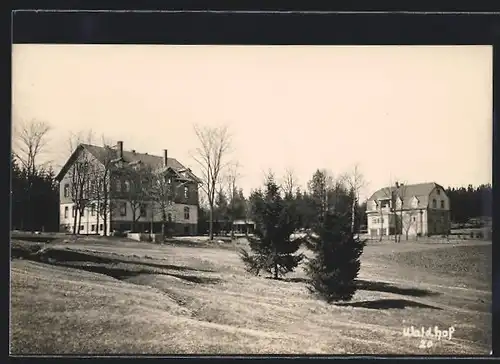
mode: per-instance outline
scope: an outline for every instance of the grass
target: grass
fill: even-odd
[[[83,239],[70,244],[60,243],[43,244],[12,242],[17,255],[11,264],[11,354],[20,354],[307,354],[488,354],[491,346],[491,243],[465,242],[459,245],[418,243],[370,244],[365,248],[358,284],[359,289],[351,302],[329,305],[311,295],[306,288],[307,280],[301,269],[280,281],[252,276],[245,272],[236,250],[242,243],[224,246],[191,244],[159,245],[127,241]],[[418,327],[438,326],[441,330],[454,325],[455,332],[452,340],[435,342],[432,348],[419,349],[419,339],[403,337],[403,329],[412,325]]]

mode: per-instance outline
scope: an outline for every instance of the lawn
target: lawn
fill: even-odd
[[[329,305],[317,299],[308,292],[304,274],[300,270],[278,281],[245,273],[237,251],[244,243],[229,243],[224,246],[204,244],[189,244],[159,245],[127,241],[83,239],[77,242],[40,244],[14,241],[12,250],[18,258],[11,261],[11,354],[338,354],[489,354],[491,344],[491,243],[471,242],[436,244],[411,242],[391,243],[371,243],[365,248],[359,280],[359,289],[351,302]],[[454,326],[452,340],[434,340],[431,348],[420,348],[421,339],[403,336],[403,330],[413,325],[417,329],[437,326],[442,330]]]

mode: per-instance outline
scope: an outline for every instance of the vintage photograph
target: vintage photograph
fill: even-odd
[[[272,354],[389,355],[489,355],[491,351],[492,257],[491,223],[492,159],[492,46],[292,46],[12,44],[12,145],[11,164],[10,355],[98,354],[221,355]]]

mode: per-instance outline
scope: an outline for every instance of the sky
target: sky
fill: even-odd
[[[360,197],[365,198],[378,189],[398,181],[408,184],[433,181],[446,187],[491,183],[492,155],[492,46],[181,46],[159,45],[13,45],[12,64],[12,125],[32,120],[48,122],[52,128],[45,158],[60,166],[68,156],[68,134],[88,130],[111,141],[123,141],[124,149],[161,155],[166,148],[169,154],[197,173],[198,167],[189,153],[199,146],[192,126],[228,126],[231,133],[233,150],[228,158],[240,163],[239,185],[247,192],[262,185],[265,171],[272,170],[279,179],[286,169],[292,169],[303,188],[317,168],[328,169],[334,176],[350,172],[357,163],[366,181]]]

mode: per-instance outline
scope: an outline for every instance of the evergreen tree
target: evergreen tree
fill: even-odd
[[[345,300],[350,300],[356,292],[356,281],[360,268],[360,259],[365,243],[355,236],[351,230],[350,215],[345,213],[340,213],[328,211],[314,229],[314,234],[309,237],[305,244],[316,255],[306,263],[305,270],[311,281],[309,290],[324,299],[329,303],[334,301]]]
[[[256,224],[255,237],[248,237],[252,254],[243,249],[241,251],[241,257],[248,271],[256,275],[263,271],[273,275],[274,280],[294,270],[303,258],[303,254],[296,254],[300,246],[300,242],[291,240],[291,235],[296,229],[298,225],[298,219],[295,206],[288,196],[283,199],[280,194],[280,188],[275,182],[273,177],[269,176],[266,183],[266,191],[258,190],[253,192],[250,198],[252,218]]]
[[[11,163],[11,202],[12,206],[11,221],[11,229],[38,231],[58,231],[59,227],[59,197],[58,186],[52,169],[45,170],[40,168],[30,175],[27,173],[26,168],[20,168],[16,159],[12,158]]]
[[[305,246],[314,253],[314,257],[306,262],[305,271],[311,280],[309,290],[329,302],[351,299],[356,290],[356,280],[360,267],[360,259],[365,243],[355,236],[351,225],[352,213],[352,206],[355,195],[345,187],[341,181],[334,181],[332,177],[328,175],[326,171],[316,170],[309,184],[311,206],[316,215],[312,223],[312,230],[305,240]]]

